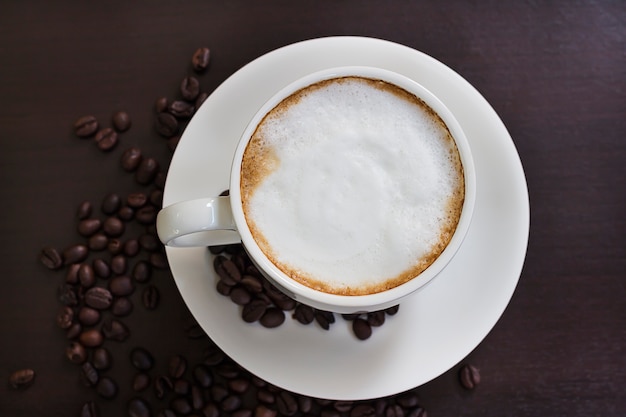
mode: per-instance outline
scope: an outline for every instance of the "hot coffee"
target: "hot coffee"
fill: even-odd
[[[327,293],[345,295],[363,295],[381,292],[402,284],[416,277],[437,259],[449,243],[459,221],[465,196],[464,172],[457,146],[445,123],[427,104],[411,93],[391,83],[359,76],[347,76],[317,82],[292,94],[277,105],[258,124],[244,152],[241,169],[241,198],[245,218],[253,237],[266,256],[284,273],[304,285]]]

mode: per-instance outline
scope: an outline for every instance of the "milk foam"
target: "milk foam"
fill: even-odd
[[[455,229],[463,200],[464,186],[462,168],[454,142],[442,121],[422,101],[378,87],[388,84],[360,78],[350,77],[316,84],[285,101],[269,113],[257,129],[244,155],[241,192],[247,222],[262,250],[284,272],[299,281],[326,292],[345,294],[363,294],[377,292],[403,283],[417,275],[431,263],[445,247]]]

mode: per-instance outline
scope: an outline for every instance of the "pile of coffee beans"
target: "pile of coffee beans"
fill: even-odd
[[[168,272],[167,258],[156,234],[155,219],[161,206],[165,176],[158,161],[146,155],[138,147],[130,147],[121,152],[120,169],[131,174],[140,190],[129,194],[110,192],[105,194],[99,202],[81,201],[76,208],[76,229],[81,240],[61,249],[50,246],[43,247],[39,256],[41,264],[50,270],[63,271],[63,279],[56,294],[60,305],[55,321],[68,340],[65,355],[69,363],[74,364],[85,386],[91,387],[103,401],[122,401],[129,417],[221,416],[248,417],[304,416],[341,417],[387,416],[392,417],[426,417],[416,389],[386,398],[364,401],[336,401],[313,398],[289,392],[260,379],[239,366],[215,345],[193,318],[183,325],[188,338],[198,341],[198,350],[203,350],[202,360],[193,364],[180,353],[162,360],[142,346],[133,346],[127,358],[113,357],[112,344],[128,343],[131,330],[125,320],[137,309],[158,310],[160,299],[159,285],[153,278],[155,271]],[[251,263],[240,244],[208,248],[214,256],[214,266],[218,279],[215,289],[241,307],[241,319],[270,328],[282,325],[288,313],[301,324],[316,323],[325,330],[335,322],[335,315],[296,302],[283,294],[265,280]],[[202,89],[198,76],[206,71],[210,62],[210,50],[204,46],[193,53],[191,61],[192,74],[183,78],[175,98],[159,97],[155,102],[155,129],[173,152],[187,121],[208,96]],[[80,117],[73,125],[75,135],[82,139],[92,139],[98,148],[107,154],[120,144],[120,135],[132,126],[130,115],[123,111],[114,111],[109,126],[104,127],[91,115]],[[372,328],[383,325],[387,316],[393,316],[399,310],[397,306],[386,310],[362,315],[342,315],[343,320],[352,320],[354,335],[364,341],[372,335]],[[21,369],[9,374],[9,386],[14,389],[26,389],[35,380],[35,370]],[[480,381],[478,369],[466,364],[459,372],[460,384],[472,390]],[[135,370],[131,382],[120,384],[110,375],[114,364]],[[81,417],[99,417],[98,401],[86,401],[78,411]],[[132,386],[132,395],[122,396],[120,386]]]
[[[219,293],[230,298],[233,303],[241,306],[241,318],[248,323],[257,322],[267,328],[277,327],[284,323],[287,312],[291,312],[292,318],[304,325],[315,323],[324,330],[329,330],[331,326],[336,320],[334,313],[317,309],[294,300],[280,291],[262,275],[251,261],[241,244],[208,247],[209,251],[215,255],[213,266],[215,271],[219,278],[216,284],[216,288]],[[372,328],[384,325],[387,315],[395,315],[399,309],[399,304],[387,309],[370,313],[356,314],[343,314],[341,317],[352,322],[352,330],[357,339],[366,341],[372,334]]]

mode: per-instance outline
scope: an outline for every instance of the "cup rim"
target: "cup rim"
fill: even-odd
[[[311,306],[341,313],[379,310],[398,304],[400,300],[428,284],[441,272],[454,256],[460,247],[469,229],[473,213],[476,195],[476,180],[474,163],[469,143],[460,125],[449,108],[435,95],[415,80],[389,70],[368,66],[343,66],[330,68],[308,74],[288,84],[273,95],[259,108],[242,133],[233,158],[230,180],[230,198],[233,217],[244,246],[255,264],[279,287],[293,298]],[[465,180],[465,198],[457,227],[449,243],[435,261],[417,276],[402,284],[383,292],[361,295],[343,295],[327,293],[313,289],[289,277],[267,258],[265,254],[256,243],[248,227],[241,203],[240,182],[240,173],[243,154],[252,135],[257,126],[266,114],[285,98],[297,90],[323,80],[338,78],[346,76],[357,76],[390,82],[414,94],[421,99],[439,115],[446,125],[456,143],[463,167]]]

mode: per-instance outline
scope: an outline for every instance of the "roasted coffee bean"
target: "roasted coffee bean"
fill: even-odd
[[[204,406],[205,402],[204,401],[202,392],[200,387],[195,385],[191,387],[191,404],[193,409],[196,410],[201,410]]]
[[[93,366],[98,370],[106,370],[112,367],[112,356],[108,349],[101,347],[94,350],[92,357]]]
[[[72,342],[66,349],[66,356],[70,362],[77,364],[81,364],[85,362],[87,358],[87,352],[84,346],[76,342]]]
[[[222,363],[225,358],[225,354],[218,347],[214,345],[210,345],[205,349],[203,353],[204,363],[210,366],[214,366]]]
[[[135,289],[135,287],[130,277],[126,275],[121,275],[110,279],[109,284],[109,289],[111,293],[115,296],[119,297],[123,296],[127,296],[133,293]]]
[[[282,415],[289,416],[293,416],[298,410],[298,404],[295,397],[287,391],[281,391],[277,396],[276,400],[276,404],[278,412]]]
[[[92,326],[96,324],[100,321],[101,316],[100,311],[90,307],[84,306],[79,309],[78,314],[78,318],[79,322],[85,326]]]
[[[136,374],[133,380],[132,384],[132,388],[135,392],[139,392],[143,391],[149,387],[151,382],[151,379],[149,375],[145,373],[141,372],[137,374]]]
[[[173,152],[175,151],[177,146],[180,141],[180,136],[173,136],[167,140],[167,146],[170,151]]]
[[[81,138],[86,138],[92,135],[97,131],[99,126],[97,120],[94,116],[90,115],[79,117],[74,124],[74,131],[76,135]]]
[[[352,408],[349,415],[351,417],[374,417],[376,416],[375,409],[371,404],[359,404]]]
[[[152,252],[157,250],[162,247],[161,243],[155,235],[149,233],[145,233],[140,236],[138,240],[141,247],[145,250]]]
[[[139,261],[134,265],[132,272],[132,276],[137,282],[142,283],[146,282],[150,280],[152,274],[152,270],[150,264],[145,261]]]
[[[74,315],[74,311],[71,307],[67,306],[62,306],[56,316],[56,322],[58,326],[62,329],[68,329],[73,323]]]
[[[110,266],[112,271],[116,274],[120,275],[125,273],[127,270],[128,266],[128,262],[125,256],[120,254],[119,254],[112,257]],[[125,294],[121,294],[119,295],[123,295]]]
[[[74,263],[79,263],[86,259],[88,255],[89,251],[88,247],[82,244],[77,244],[69,247],[64,250],[62,254],[62,257],[65,265],[70,265]]]
[[[151,417],[152,415],[151,409],[148,403],[144,400],[140,398],[133,398],[128,402],[127,411],[129,417]]]
[[[175,379],[181,378],[184,374],[187,368],[187,361],[182,355],[176,355],[171,357],[169,362],[168,367],[169,376]]]
[[[112,237],[118,237],[123,234],[125,230],[125,226],[123,222],[119,218],[115,217],[108,217],[104,222],[102,226],[104,232],[107,236]]]
[[[179,379],[174,382],[173,389],[173,391],[177,394],[182,395],[186,395],[190,393],[191,391],[191,385],[188,380],[183,379]]]
[[[313,406],[313,402],[311,398],[303,395],[299,395],[297,398],[299,410],[303,413],[307,413],[311,412]]]
[[[113,129],[109,127],[101,129],[97,132],[94,138],[96,145],[100,150],[105,151],[109,151],[113,149],[118,144],[119,140],[118,133]]]
[[[108,319],[103,323],[102,328],[102,332],[107,339],[122,342],[126,340],[129,337],[130,333],[128,329],[125,324],[118,320],[114,319]]]
[[[241,408],[231,413],[231,417],[251,417],[254,415],[253,414],[252,410],[243,408]]]
[[[169,377],[162,375],[156,377],[154,386],[156,398],[163,399],[167,393],[173,389],[173,383]]]
[[[123,242],[118,238],[112,238],[108,240],[107,248],[108,252],[112,255],[119,255],[123,250]]]
[[[35,376],[35,371],[31,369],[22,369],[14,371],[10,374],[9,379],[9,384],[11,388],[16,389],[24,389],[30,386],[34,382]]]
[[[83,346],[88,347],[97,347],[101,345],[104,339],[103,335],[99,330],[95,329],[90,329],[82,332],[79,337],[79,341]]]
[[[296,301],[287,296],[281,292],[277,291],[272,291],[266,292],[274,304],[279,308],[285,311],[290,311],[294,309],[297,305]]]
[[[215,385],[210,388],[210,397],[214,402],[219,403],[229,395],[229,391],[224,386],[220,385]]]
[[[201,47],[196,50],[192,56],[191,62],[193,69],[197,72],[201,72],[205,71],[208,67],[210,62],[210,49],[206,47]]]
[[[132,365],[137,369],[141,371],[145,371],[149,370],[153,367],[154,363],[154,359],[151,353],[145,349],[140,347],[135,347],[131,352],[130,357]]]
[[[96,233],[100,228],[102,224],[101,220],[93,218],[90,218],[82,220],[78,223],[77,230],[80,235],[85,237],[89,237]]]
[[[348,412],[352,409],[353,405],[353,401],[335,401],[333,404],[333,408],[338,411],[343,413],[344,412]]]
[[[177,119],[172,114],[165,112],[161,112],[157,114],[156,129],[159,134],[164,137],[168,138],[174,136],[178,133],[179,129],[179,123]]]
[[[394,401],[400,405],[405,408],[411,408],[419,406],[419,399],[415,392],[411,391],[410,392],[404,393],[396,396]]]
[[[110,266],[108,262],[101,258],[97,258],[93,260],[92,265],[93,270],[96,276],[100,277],[101,278],[109,278],[111,274],[111,270]]]
[[[354,335],[360,340],[365,340],[369,338],[372,334],[372,330],[371,326],[368,321],[361,318],[358,318],[352,321],[352,327]]]
[[[208,388],[212,383],[212,377],[211,372],[207,365],[199,364],[194,367],[193,371],[193,375],[194,379],[199,386],[203,388]]]
[[[60,269],[63,265],[63,260],[61,255],[57,249],[50,246],[46,246],[41,250],[39,258],[40,262],[47,268],[53,270]]]
[[[266,302],[256,299],[248,303],[243,307],[241,315],[243,320],[248,323],[252,323],[260,320],[265,313],[268,306]]]
[[[269,404],[274,404],[276,400],[276,397],[274,393],[266,389],[261,389],[257,391],[257,400],[264,403]]]
[[[93,267],[89,264],[82,263],[84,264],[80,264],[79,268],[77,273],[80,284],[85,288],[89,288],[93,286],[96,282],[96,276]]]
[[[133,192],[135,193],[130,193],[127,197],[126,202],[130,207],[135,208],[139,208],[143,206],[147,203],[148,199],[148,197],[146,193],[142,192]]]
[[[209,96],[209,94],[205,92],[200,92],[195,101],[195,107],[197,111],[200,107],[206,100]]]
[[[246,393],[250,386],[250,381],[247,379],[242,378],[238,378],[228,382],[228,387],[229,387],[231,391],[241,394]]]
[[[170,408],[176,413],[180,415],[186,415],[190,414],[193,410],[192,405],[186,397],[178,397],[173,399],[170,404]]]
[[[101,205],[101,212],[107,215],[112,215],[116,213],[119,209],[121,207],[122,201],[121,197],[116,193],[108,193],[103,199]]]
[[[405,414],[403,409],[400,405],[396,404],[390,404],[385,410],[385,417],[405,417]]]
[[[155,179],[157,174],[159,170],[159,163],[153,158],[150,157],[142,159],[135,173],[135,181],[142,185],[147,185]]]
[[[333,313],[325,311],[319,310],[315,310],[314,317],[316,322],[325,330],[329,330],[331,324],[335,321]]]
[[[164,253],[159,252],[155,252],[150,254],[149,259],[151,266],[156,268],[159,269],[167,269],[168,267],[167,258],[166,258]]]
[[[285,320],[285,313],[280,309],[273,307],[269,307],[265,312],[259,320],[261,325],[267,328],[274,328],[280,326]]]
[[[107,309],[111,306],[112,300],[112,296],[111,292],[107,289],[102,287],[95,287],[88,289],[84,296],[85,302],[88,306],[101,310]]]
[[[126,131],[130,128],[131,124],[131,120],[130,116],[127,112],[123,111],[117,111],[112,115],[112,119],[111,121],[113,126],[118,132],[122,132]]]
[[[81,264],[71,264],[67,269],[65,279],[65,283],[72,285],[78,284],[79,280],[78,275],[78,271],[80,268]]]
[[[88,242],[88,246],[90,250],[96,251],[100,251],[106,249],[109,242],[109,241],[108,237],[102,233],[96,233],[96,234],[90,237]]]
[[[99,381],[96,386],[96,392],[102,397],[106,399],[112,399],[117,395],[118,389],[117,385],[115,381],[109,377],[102,377]]]
[[[298,304],[295,309],[292,317],[302,324],[309,324],[313,322],[315,318],[314,314],[314,309],[308,305],[302,304]]]
[[[389,315],[395,315],[399,310],[400,305],[397,305],[390,307],[385,310],[385,313]]]
[[[149,310],[153,310],[157,308],[160,300],[160,294],[156,286],[152,285],[147,285],[144,289],[142,293],[142,302],[145,308]]]
[[[60,303],[66,306],[74,306],[78,304],[78,297],[75,289],[73,286],[66,284],[59,286],[57,294],[58,299]]]
[[[176,413],[170,409],[162,409],[157,416],[158,417],[177,417]],[[207,417],[206,415],[203,417]],[[215,416],[218,417],[220,416]]]
[[[247,304],[251,301],[251,297],[249,293],[245,288],[239,286],[234,288],[233,289],[230,294],[230,297],[233,302],[238,305],[242,305],[242,306]]]
[[[98,417],[98,413],[96,405],[93,401],[90,401],[85,403],[81,409],[80,417]]]
[[[94,386],[98,383],[99,379],[99,375],[97,370],[93,366],[90,362],[84,362],[81,367],[81,378],[84,384],[89,387]]]
[[[79,323],[74,323],[68,328],[67,329],[66,334],[66,338],[72,340],[70,339],[74,339],[78,337],[82,331],[82,325]]]
[[[480,376],[480,372],[478,368],[470,364],[465,364],[460,368],[459,375],[459,380],[461,384],[465,389],[470,390],[475,389],[477,385],[479,385],[481,380]]]
[[[225,284],[233,286],[234,285],[241,281],[242,277],[241,273],[234,262],[230,259],[224,258],[219,264],[218,268],[216,268],[216,272]]]
[[[133,303],[129,298],[125,297],[120,297],[114,299],[112,303],[111,310],[112,314],[119,317],[128,316],[132,312],[133,308]]]
[[[155,105],[154,105],[156,113],[160,113],[166,111],[168,105],[168,101],[167,97],[160,97],[155,100]]]
[[[121,165],[124,170],[128,172],[132,172],[136,170],[140,164],[143,158],[142,153],[140,149],[136,147],[130,147],[124,151],[120,159]]]
[[[367,314],[367,322],[368,322],[370,326],[377,327],[382,326],[385,322],[385,314],[387,314],[383,311],[378,311],[374,312],[371,312]]]
[[[124,243],[123,248],[123,253],[128,256],[132,257],[136,256],[139,252],[140,248],[139,243],[137,239],[129,239]]]
[[[224,281],[220,279],[216,284],[216,289],[218,293],[224,296],[229,296],[232,291],[233,287],[228,285],[224,283]]]
[[[427,412],[421,407],[417,407],[411,410],[410,410],[406,416],[407,417],[427,417]]]
[[[132,208],[128,206],[125,205],[121,207],[117,213],[117,217],[124,221],[128,222],[134,218],[135,210]]]
[[[263,291],[263,285],[259,278],[251,275],[243,275],[241,281],[241,285],[247,289],[251,293],[259,293]]]
[[[150,192],[149,198],[149,202],[153,205],[158,208],[161,208],[163,204],[163,191],[159,189],[155,189]]]
[[[277,415],[277,411],[269,408],[266,406],[262,404],[255,406],[254,416],[257,417],[276,417]]]
[[[180,87],[181,96],[188,101],[192,101],[196,99],[200,92],[200,84],[199,80],[195,77],[191,76],[186,76],[182,81]]]
[[[138,209],[135,214],[135,217],[138,222],[145,225],[154,224],[157,216],[158,212],[156,208],[152,206],[145,206]]]
[[[220,405],[222,410],[226,412],[231,412],[236,410],[240,407],[242,403],[242,399],[238,396],[234,395],[229,395],[221,401]]]

